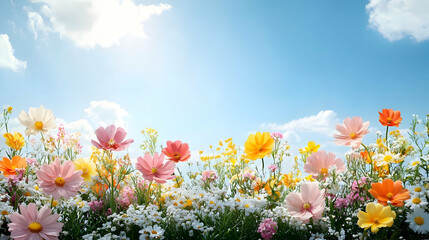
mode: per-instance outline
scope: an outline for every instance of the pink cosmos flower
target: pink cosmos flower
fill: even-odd
[[[320,190],[317,182],[304,182],[301,186],[301,193],[294,193],[296,192],[289,193],[286,199],[287,206],[289,213],[293,217],[307,223],[311,217],[313,220],[317,220],[321,218],[325,208],[324,203],[325,201],[324,190]]]
[[[120,127],[116,128],[116,126],[114,125],[110,125],[105,128],[101,127],[100,127],[95,131],[96,135],[97,138],[99,142],[97,142],[94,140],[91,141],[92,144],[99,149],[118,151],[121,151],[127,148],[130,144],[134,142],[134,140],[132,139],[128,139],[124,141],[125,137],[127,133],[124,129]]]
[[[153,157],[147,152],[144,157],[138,157],[136,165],[137,170],[138,170],[142,173],[144,178],[149,181],[153,181],[154,180],[158,183],[166,183],[166,180],[170,180],[175,178],[173,174],[175,169],[175,162],[169,161],[164,164],[164,160],[165,156],[164,154],[159,155],[156,152]]]
[[[350,146],[354,149],[359,147],[364,136],[368,133],[369,121],[364,123],[361,117],[353,117],[351,120],[349,117],[345,119],[343,124],[337,124],[336,129],[340,134],[334,134],[335,142],[336,144],[341,145]]]
[[[317,152],[313,153],[307,158],[307,162],[304,166],[304,170],[308,173],[315,176],[319,176],[320,175],[325,176],[327,175],[330,168],[335,167],[336,167],[336,173],[340,173],[344,171],[346,169],[344,163],[340,158],[336,158],[335,154],[333,153],[327,153],[326,151],[322,150]]]
[[[19,240],[37,240],[41,239],[50,240],[57,240],[64,224],[57,222],[60,216],[61,215],[55,214],[50,214],[53,212],[47,207],[42,207],[39,212],[35,203],[30,203],[28,206],[20,205],[20,210],[21,214],[14,212],[10,217],[11,223],[8,224],[9,230],[11,234],[12,239]]]
[[[274,139],[283,139],[283,134],[279,132],[273,132],[272,134],[271,132],[271,137]]]
[[[169,160],[176,162],[176,163],[180,161],[182,162],[186,161],[191,157],[188,144],[187,143],[183,143],[179,140],[178,140],[174,142],[170,141],[167,141],[167,147],[162,150],[162,153],[169,157]]]
[[[51,195],[56,199],[58,199],[61,197],[67,198],[75,196],[81,188],[82,182],[83,184],[82,171],[75,171],[74,165],[72,161],[66,161],[62,166],[60,161],[57,158],[54,162],[49,165],[45,164],[38,170],[36,174],[38,179],[37,181],[40,187],[44,193]]]

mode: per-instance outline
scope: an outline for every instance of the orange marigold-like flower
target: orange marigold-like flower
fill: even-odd
[[[14,156],[11,160],[6,157],[5,156],[1,162],[0,160],[0,171],[2,171],[4,176],[8,177],[8,176],[12,175],[16,175],[16,169],[25,169],[27,166],[25,158],[21,158],[20,156]]]
[[[391,109],[383,109],[382,112],[379,112],[380,115],[379,118],[380,123],[384,126],[392,126],[399,127],[399,125],[402,120],[400,111],[395,111]]]
[[[403,201],[410,198],[409,190],[403,188],[402,181],[398,180],[394,182],[392,179],[384,179],[382,183],[372,183],[371,186],[373,188],[368,191],[373,197],[377,199],[379,203],[385,206],[389,203],[394,206],[399,207],[404,205]]]
[[[275,141],[268,132],[260,133],[262,132],[258,132],[255,134],[251,134],[248,138],[244,145],[245,149],[246,157],[252,160],[256,160],[257,159],[262,158],[270,154],[274,146]]]

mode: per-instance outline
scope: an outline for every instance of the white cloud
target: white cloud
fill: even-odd
[[[111,124],[115,124],[116,126],[127,127],[125,123],[125,118],[129,115],[127,111],[118,104],[114,102],[112,102],[105,100],[100,101],[90,101],[90,107],[84,110],[90,120],[93,125],[97,127],[102,126],[106,126]]]
[[[268,129],[275,131],[283,132],[284,137],[293,136],[299,141],[300,139],[297,133],[300,132],[307,132],[323,134],[331,137],[335,130],[335,126],[339,121],[336,116],[335,112],[331,110],[327,110],[321,111],[318,114],[304,117],[303,118],[295,119],[283,124],[271,123],[264,123],[260,126],[263,128]]]
[[[429,39],[429,1],[425,0],[370,0],[370,2],[366,7],[369,14],[369,23],[372,28],[380,32],[384,37],[390,41],[398,40],[410,36],[418,42]]]
[[[0,68],[7,68],[12,70],[16,72],[20,70],[21,69],[26,69],[27,64],[26,61],[22,61],[18,59],[14,56],[14,50],[12,47],[11,43],[10,43],[8,35],[4,34],[0,34]]]
[[[140,38],[145,38],[147,37],[143,29],[143,23],[147,21],[151,16],[161,14],[162,12],[171,8],[169,4],[148,5],[136,4],[131,0],[69,0],[65,1],[47,0],[32,0],[32,2],[37,2],[43,4],[39,12],[29,12],[28,15],[30,28],[33,30],[36,39],[38,32],[55,32],[59,33],[60,37],[66,37],[72,40],[79,46],[86,48],[92,48],[96,46],[107,48],[115,44],[119,44],[119,40],[123,37],[128,35]],[[46,21],[41,17],[45,17]]]

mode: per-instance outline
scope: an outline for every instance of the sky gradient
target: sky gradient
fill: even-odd
[[[401,111],[404,120],[400,128],[407,128],[413,113],[422,116],[428,113],[427,96],[429,85],[429,33],[429,19],[420,17],[418,10],[414,17],[421,22],[400,25],[404,16],[388,9],[396,7],[388,4],[400,1],[268,1],[201,1],[197,0],[153,1],[127,0],[128,7],[114,8],[124,10],[99,30],[103,33],[115,30],[116,37],[92,40],[89,30],[94,20],[91,16],[79,15],[86,6],[69,6],[62,8],[48,1],[0,1],[0,34],[7,34],[15,57],[27,65],[17,70],[7,67],[0,68],[0,104],[14,106],[16,118],[22,110],[43,105],[74,128],[91,132],[102,123],[115,122],[123,125],[131,137],[137,139],[130,153],[143,155],[137,149],[141,139],[140,130],[150,126],[158,130],[162,141],[179,139],[189,143],[192,151],[206,149],[219,140],[231,137],[241,146],[250,132],[259,131],[284,131],[296,149],[305,146],[309,140],[315,140],[326,150],[344,153],[348,148],[334,146],[332,135],[335,125],[347,117],[360,116],[366,121],[370,121],[372,130],[385,130],[378,122],[378,112],[387,107]],[[153,5],[137,23],[142,25],[143,33],[131,28],[128,33],[121,33],[123,26],[134,26],[131,17],[128,22],[120,19],[137,6],[143,8],[148,5]],[[419,9],[421,1],[413,0],[415,9]],[[108,0],[113,6],[122,1]],[[385,23],[379,19],[391,19]]]

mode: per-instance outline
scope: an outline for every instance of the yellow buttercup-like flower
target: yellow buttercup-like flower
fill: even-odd
[[[275,141],[271,136],[269,132],[263,132],[265,133],[258,132],[255,134],[251,134],[248,138],[244,145],[245,149],[246,157],[252,160],[256,160],[257,159],[262,158],[270,154],[274,146]]]
[[[3,135],[6,140],[6,144],[10,147],[16,150],[19,150],[24,146],[25,142],[24,138],[23,137],[20,133],[16,132],[13,133],[15,134],[7,133],[6,133]]]
[[[84,158],[80,158],[74,161],[75,168],[76,172],[77,170],[81,170],[82,171],[82,175],[81,175],[84,179],[84,180],[88,182],[92,181],[91,175],[92,176],[93,176],[97,174],[95,165],[90,159]]]
[[[366,212],[360,211],[358,214],[358,222],[359,227],[364,228],[366,231],[369,227],[373,233],[377,233],[381,227],[391,227],[393,223],[396,216],[395,212],[391,210],[390,206],[385,207],[381,204],[377,203],[368,203],[366,207]]]

